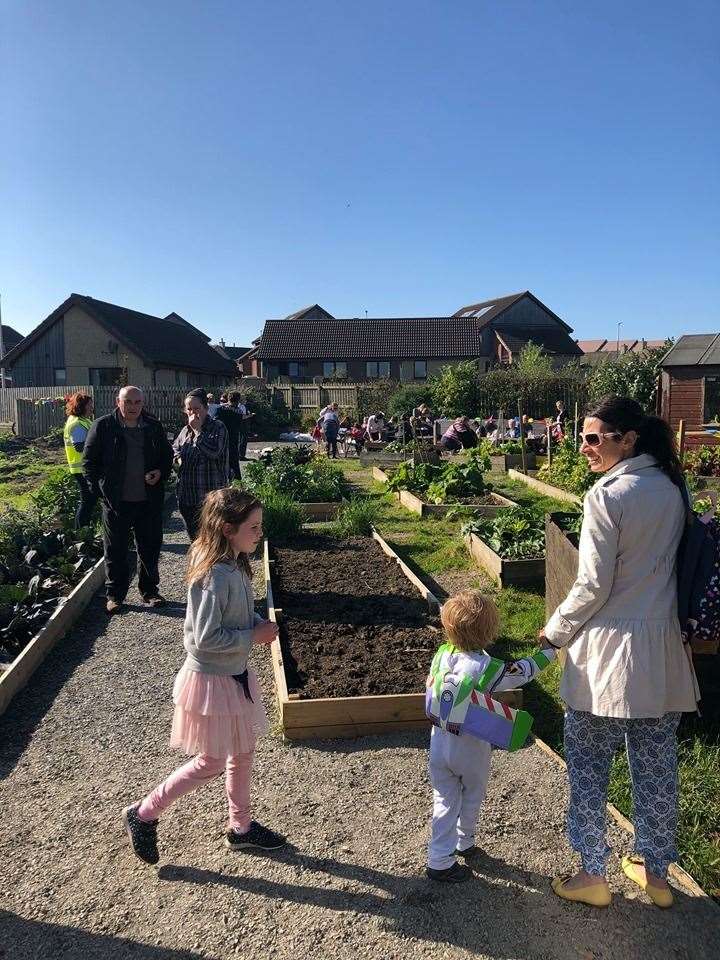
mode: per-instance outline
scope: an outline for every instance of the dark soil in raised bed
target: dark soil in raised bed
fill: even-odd
[[[298,693],[301,698],[337,697],[422,692],[433,653],[441,641],[438,621],[430,615],[427,603],[395,562],[383,553],[378,543],[370,538],[335,539],[327,534],[304,534],[275,548],[273,577],[274,604],[282,609],[281,640],[289,691]]]
[[[460,505],[489,505],[506,507],[510,505],[503,502],[497,495],[491,493],[489,494],[479,495],[459,498],[447,503],[456,503]]]

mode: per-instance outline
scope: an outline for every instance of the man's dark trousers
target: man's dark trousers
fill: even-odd
[[[140,502],[121,501],[115,510],[103,503],[102,524],[107,586],[107,597],[121,603],[126,597],[130,580],[129,557],[129,537],[131,530],[134,532],[138,557],[138,585],[141,595],[145,598],[158,595],[159,577],[158,563],[163,539],[162,503],[147,500]]]

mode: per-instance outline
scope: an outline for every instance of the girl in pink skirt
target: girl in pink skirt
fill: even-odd
[[[285,845],[285,838],[250,819],[250,772],[257,735],[267,732],[268,724],[255,672],[246,665],[252,644],[269,644],[277,637],[277,626],[255,614],[249,559],[262,537],[262,506],[256,499],[234,487],[209,492],[202,507],[199,532],[189,551],[187,611],[184,626],[184,646],[188,656],[175,680],[173,694],[175,706],[170,743],[194,757],[176,770],[141,801],[123,810],[123,821],[136,856],[150,864],[158,863],[157,825],[160,815],[177,799],[224,773],[229,810],[226,844],[230,849],[255,848],[270,850]]]

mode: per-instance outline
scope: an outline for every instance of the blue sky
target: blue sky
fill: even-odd
[[[4,321],[26,333],[73,291],[160,315],[175,310],[216,338],[243,344],[259,333],[264,321],[318,301],[336,316],[445,316],[467,303],[529,288],[585,338],[624,336],[652,338],[719,329],[719,5],[711,2],[580,2],[576,0],[291,2],[0,0],[0,286]]]

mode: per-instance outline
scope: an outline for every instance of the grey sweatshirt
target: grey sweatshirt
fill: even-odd
[[[222,562],[214,565],[205,579],[195,582],[189,587],[186,616],[184,624],[184,646],[187,652],[185,664],[189,669],[204,673],[234,676],[246,670],[254,626],[263,619],[254,612],[254,597],[251,583],[246,574],[233,563]]]

